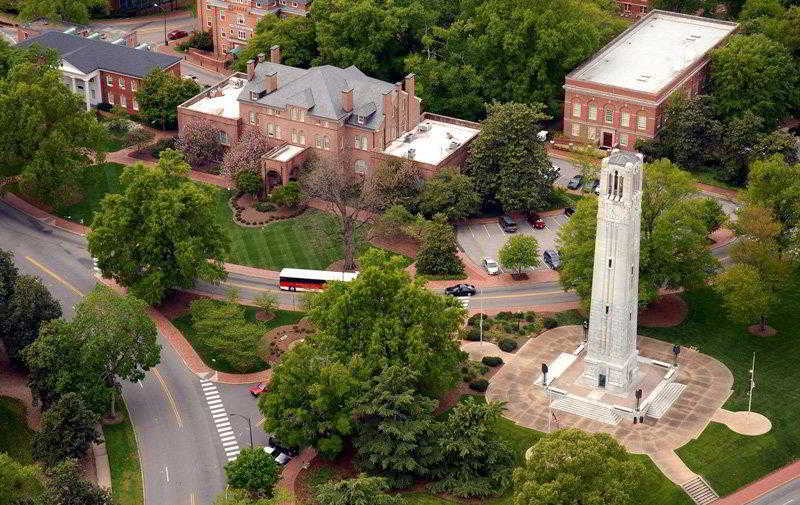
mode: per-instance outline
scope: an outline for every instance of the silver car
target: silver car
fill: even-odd
[[[482,258],[482,265],[489,275],[499,275],[500,271],[498,264],[493,259],[489,258]]]

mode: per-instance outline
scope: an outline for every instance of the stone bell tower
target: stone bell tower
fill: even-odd
[[[637,324],[642,188],[642,154],[616,151],[602,161],[598,202],[597,224],[589,330],[585,365],[581,380],[585,384],[616,394],[626,394],[640,382],[637,343]]]

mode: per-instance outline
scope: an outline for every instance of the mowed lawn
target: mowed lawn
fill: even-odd
[[[119,178],[125,166],[118,163],[105,163],[90,167],[82,186],[84,193],[80,202],[59,209],[55,212],[59,216],[85,225],[90,227],[95,211],[99,209],[100,202],[107,193],[117,193],[121,191],[121,187],[119,183]]]
[[[739,435],[720,424],[711,423],[698,439],[679,449],[677,453],[692,470],[705,477],[720,495],[726,495],[762,476],[800,457],[800,372],[797,362],[800,351],[798,332],[800,325],[800,273],[796,272],[786,280],[786,289],[779,304],[774,308],[767,322],[779,331],[774,337],[759,337],[749,334],[744,327],[729,320],[718,295],[710,287],[684,293],[690,309],[686,322],[674,328],[641,328],[640,333],[685,346],[692,346],[724,363],[734,375],[734,392],[723,407],[733,411],[747,410],[751,362],[755,352],[755,389],[753,393],[752,410],[768,417],[772,423],[772,430],[766,434],[754,437]]]
[[[5,396],[0,396],[0,453],[5,453],[18,462],[24,464],[31,464],[33,460],[31,453],[31,441],[33,432],[28,428],[25,417],[25,407],[19,400]]]
[[[103,437],[105,441],[111,470],[112,490],[115,502],[119,505],[143,505],[143,486],[136,437],[124,401],[118,399],[117,406],[124,418],[122,423],[113,425],[103,426]]]

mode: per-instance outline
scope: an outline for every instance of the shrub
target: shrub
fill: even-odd
[[[159,140],[154,144],[150,148],[149,152],[154,158],[158,159],[162,151],[169,149],[174,149],[175,145],[175,137],[169,137],[167,138],[163,138]]]
[[[490,367],[494,367],[499,366],[503,364],[503,362],[502,358],[495,356],[486,356],[482,358],[481,362],[485,365],[489,366]]]
[[[479,328],[473,327],[468,327],[463,329],[461,333],[463,339],[470,341],[479,341],[481,336]]]
[[[500,311],[495,317],[500,320],[509,321],[516,321],[522,319],[522,314],[513,312],[505,311]]]
[[[471,382],[487,372],[489,371],[489,367],[481,363],[476,361],[470,360],[461,368],[462,377],[465,382]]]
[[[277,210],[277,209],[276,205],[270,202],[266,202],[260,201],[255,204],[255,209],[260,212],[271,212]]]
[[[522,335],[537,333],[540,328],[539,324],[535,322],[523,326],[522,331]]]
[[[480,325],[481,315],[483,318],[483,326],[485,330],[490,324],[491,319],[488,315],[478,313],[470,317],[467,321],[467,325],[472,326],[478,327]]]
[[[504,332],[508,333],[515,334],[519,333],[519,324],[516,322],[505,321],[502,326]]]
[[[291,181],[286,184],[273,189],[270,195],[270,201],[277,205],[292,208],[296,207],[301,203],[303,196],[301,187],[299,183],[294,181]]]
[[[110,112],[113,108],[114,106],[109,103],[105,102],[100,102],[102,103],[97,104],[96,108],[101,111],[106,112]]]
[[[485,392],[487,389],[489,384],[488,380],[484,379],[485,378],[481,378],[474,381],[470,382],[469,387],[471,389],[478,392]]]
[[[536,313],[533,311],[526,311],[524,314],[524,320],[530,323],[532,323],[536,321]]]
[[[262,181],[260,176],[256,173],[248,171],[241,171],[235,175],[234,179],[235,185],[238,191],[254,195],[260,192],[262,188]]]
[[[504,338],[499,341],[498,346],[502,351],[507,352],[512,352],[517,349],[518,345],[516,341],[513,339],[508,338]]]
[[[558,327],[559,323],[556,319],[551,317],[546,317],[548,318],[544,318],[543,323],[544,328],[548,329],[552,329]]]

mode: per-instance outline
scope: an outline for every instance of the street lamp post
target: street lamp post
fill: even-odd
[[[589,321],[585,319],[582,325],[584,333],[584,344],[588,343],[588,339]]]
[[[635,415],[634,417],[633,424],[637,424],[637,417],[639,416],[640,402],[642,395],[642,389],[638,389],[635,391],[636,405]]]
[[[157,3],[156,3],[152,5],[157,8],[161,9],[162,13],[164,16],[164,36],[165,46],[169,45],[167,34],[167,20],[166,9],[161,5]]]
[[[674,355],[674,366],[678,367],[677,366],[678,355],[680,354],[681,349],[679,345],[674,345],[672,351]]]
[[[480,305],[480,309],[479,338],[481,347],[482,347],[482,343],[483,321],[483,303],[482,288],[479,287]]]
[[[230,416],[237,416],[247,421],[249,430],[250,446],[251,450],[253,447],[253,442],[252,427],[250,418],[246,416],[239,414],[233,413],[229,413]]]

